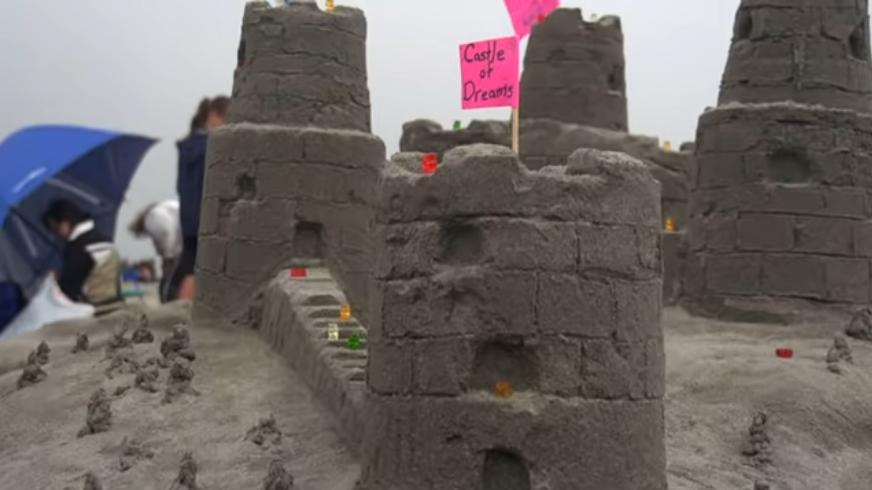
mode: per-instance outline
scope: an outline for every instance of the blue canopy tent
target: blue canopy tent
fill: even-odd
[[[147,151],[156,143],[156,139],[104,130],[62,125],[46,125],[26,128],[14,133],[0,144],[0,221],[3,225],[0,235],[0,281],[18,284],[29,297],[49,271],[60,269],[63,245],[42,226],[41,215],[54,199],[65,198],[76,203],[95,220],[96,228],[107,237],[114,238],[118,210],[134,175]]]

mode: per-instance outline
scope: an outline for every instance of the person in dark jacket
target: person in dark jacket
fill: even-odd
[[[96,230],[94,221],[74,203],[68,200],[60,199],[51,203],[42,216],[43,224],[65,243],[62,268],[58,280],[58,285],[62,292],[72,301],[91,304],[95,309],[95,315],[100,316],[114,311],[124,304],[121,292],[121,260],[114,244]]]
[[[192,299],[194,292],[194,281],[201,207],[203,195],[206,150],[209,130],[222,125],[226,122],[226,114],[231,100],[223,95],[211,99],[207,98],[202,100],[191,122],[188,135],[177,143],[179,155],[177,185],[180,207],[179,211],[183,241],[182,253],[175,271],[176,276],[172,282],[179,285],[177,294],[179,299]]]

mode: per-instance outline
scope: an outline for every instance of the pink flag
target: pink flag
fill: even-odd
[[[459,51],[461,67],[462,89],[462,109],[470,109],[501,107],[518,107],[519,95],[519,58],[518,37],[507,37],[460,45]]]
[[[546,17],[559,6],[559,0],[504,0],[516,35],[520,41],[530,34],[533,25],[535,25],[540,18]]]

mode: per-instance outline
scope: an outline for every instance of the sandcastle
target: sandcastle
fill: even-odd
[[[609,488],[625,490],[666,488],[663,406],[664,366],[661,324],[660,187],[643,163],[621,153],[568,149],[562,166],[529,170],[507,147],[480,145],[450,150],[436,173],[422,176],[413,155],[399,154],[386,163],[382,141],[370,134],[365,59],[365,18],[359,10],[339,7],[330,15],[305,2],[277,8],[257,3],[247,5],[243,27],[244,65],[237,70],[229,124],[215,133],[209,147],[195,314],[201,318],[224,319],[247,310],[253,327],[297,370],[337,418],[349,445],[361,453],[360,489],[462,488]],[[356,318],[341,322],[337,316],[346,295]],[[350,332],[361,339],[353,348],[344,346]],[[305,268],[306,274],[288,274],[289,267]]]
[[[683,291],[701,311],[720,316],[731,309],[732,300],[753,297],[810,299],[818,302],[866,304],[870,301],[870,257],[872,253],[872,212],[867,201],[872,184],[870,145],[872,138],[872,67],[869,60],[868,12],[866,2],[815,1],[793,2],[766,2],[743,0],[737,12],[732,44],[722,82],[718,107],[705,112],[699,119],[691,197],[689,203],[689,254]]]
[[[382,180],[375,229],[377,257],[371,310],[382,312],[370,321],[368,380],[370,420],[364,444],[361,489],[406,488],[601,488],[623,489],[666,488],[663,413],[664,362],[660,318],[660,283],[658,185],[641,163],[623,154],[579,149],[566,165],[532,172],[523,167],[509,149],[484,144],[451,150],[437,173],[426,177],[390,163]]]
[[[339,6],[331,16],[323,14],[314,3],[299,2],[281,9],[257,2],[247,7],[243,23],[244,65],[237,70],[227,125],[217,130],[210,140],[200,236],[197,289],[194,314],[198,317],[224,318],[236,314],[275,273],[295,259],[325,261],[336,274],[359,315],[365,311],[370,266],[368,237],[377,177],[386,155],[382,141],[370,134],[370,112],[365,59],[366,22],[361,12]]]

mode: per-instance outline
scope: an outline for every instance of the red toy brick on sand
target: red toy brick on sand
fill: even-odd
[[[775,353],[778,358],[788,359],[793,357],[794,354],[793,349],[787,348],[776,348]]]
[[[307,270],[304,268],[292,268],[290,271],[290,277],[299,278],[303,277],[307,277]]]
[[[434,173],[438,165],[438,162],[436,154],[423,154],[422,161],[423,174],[429,174]]]

